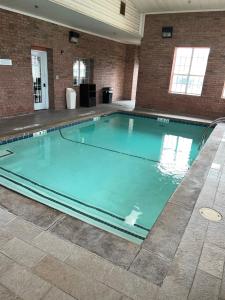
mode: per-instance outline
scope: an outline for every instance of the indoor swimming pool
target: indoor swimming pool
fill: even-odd
[[[161,118],[152,118],[123,113],[114,113],[108,116],[96,117],[87,121],[39,132],[27,138],[23,138],[0,145],[0,183],[8,188],[84,221],[139,244],[144,240],[169,199],[185,175],[198,154],[204,126]]]

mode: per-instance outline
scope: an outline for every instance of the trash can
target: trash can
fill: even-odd
[[[71,88],[67,88],[66,91],[66,95],[67,109],[75,109],[76,107],[76,92],[75,90]]]
[[[113,89],[112,87],[105,87],[102,89],[103,99],[103,103],[112,103]]]

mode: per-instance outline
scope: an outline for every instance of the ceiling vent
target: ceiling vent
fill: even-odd
[[[120,14],[124,16],[125,16],[126,6],[126,5],[125,1],[121,1],[120,6]]]

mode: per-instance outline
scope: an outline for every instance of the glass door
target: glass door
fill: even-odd
[[[47,58],[47,51],[31,50],[32,67],[33,89],[34,109],[37,110],[44,109],[48,109],[49,107],[48,90],[48,79]]]

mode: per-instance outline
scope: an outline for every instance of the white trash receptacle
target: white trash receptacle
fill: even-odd
[[[75,109],[76,107],[76,92],[75,90],[71,88],[67,88],[66,91],[66,95],[67,109]]]

